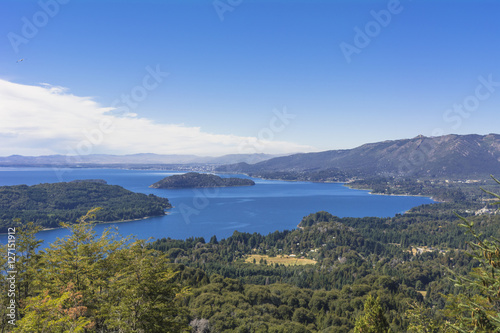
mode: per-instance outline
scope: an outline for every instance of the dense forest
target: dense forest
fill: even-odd
[[[51,184],[4,186],[0,186],[0,233],[5,233],[8,227],[18,226],[29,221],[44,228],[57,228],[61,222],[74,222],[92,208],[99,206],[103,208],[96,213],[96,221],[121,221],[165,214],[165,209],[171,208],[168,199],[129,191],[119,186],[106,184],[99,180],[79,181],[55,183]]]
[[[169,176],[151,185],[152,188],[166,189],[187,188],[221,187],[242,186],[250,186],[255,185],[255,182],[250,179],[238,178],[230,177],[232,178],[223,178],[213,174],[202,174],[194,172],[190,172],[185,174]]]
[[[457,180],[449,179],[423,179],[395,177],[375,177],[373,178],[359,179],[348,183],[349,187],[360,189],[369,189],[374,194],[397,195],[413,195],[430,196],[437,200],[441,201],[462,203],[463,204],[472,202],[482,202],[488,198],[488,194],[480,189],[493,190],[497,184],[489,177],[478,177],[475,179]]]
[[[214,237],[208,242],[201,238],[184,240],[160,239],[151,246],[165,253],[174,263],[196,269],[210,276],[210,283],[195,290],[184,302],[199,319],[206,319],[213,332],[240,332],[242,327],[250,327],[246,332],[351,332],[363,311],[364,303],[368,295],[378,296],[387,321],[393,332],[407,332],[411,321],[408,317],[412,307],[423,307],[439,327],[445,328],[447,299],[443,296],[461,292],[450,279],[450,270],[455,274],[465,274],[479,265],[479,261],[469,256],[470,247],[467,242],[474,242],[474,236],[461,226],[458,217],[451,218],[445,214],[433,214],[431,208],[411,213],[407,216],[401,215],[391,219],[369,218],[339,218],[322,211],[305,217],[297,230],[272,233],[266,236],[235,232],[230,238],[219,241]],[[484,235],[499,236],[500,215],[468,217]],[[311,265],[293,265],[295,258],[311,259]]]
[[[123,239],[109,231],[102,236],[95,235],[89,222],[96,218],[97,209],[90,212],[76,224],[67,225],[73,233],[44,250],[37,251],[40,242],[33,237],[38,228],[31,223],[17,230],[17,241],[15,328],[9,323],[8,294],[1,293],[2,332],[333,332],[497,332],[500,328],[499,264],[500,260],[500,215],[483,211],[478,216],[476,211],[458,203],[438,203],[419,207],[391,218],[339,218],[327,212],[317,212],[304,217],[296,230],[277,231],[266,235],[235,232],[230,238],[219,240],[214,236],[207,242],[204,238],[190,238],[185,240],[161,239],[149,244],[141,240]],[[5,274],[0,276],[0,282],[7,291],[9,282]],[[1,263],[8,272],[7,261],[4,257]],[[458,212],[466,217],[460,217],[453,212]]]

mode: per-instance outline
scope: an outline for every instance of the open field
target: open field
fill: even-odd
[[[255,258],[255,264],[259,264],[261,259],[266,260],[268,265],[277,263],[282,264],[286,266],[297,265],[301,265],[316,264],[316,261],[309,259],[302,259],[299,257],[291,257],[287,255],[282,255],[274,257],[270,257],[266,255],[249,255],[244,261],[248,263],[253,263]]]

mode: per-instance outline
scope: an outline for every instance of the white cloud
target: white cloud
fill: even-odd
[[[0,79],[0,157],[15,154],[23,155],[76,154],[103,153],[116,154],[126,154],[150,152],[161,154],[193,154],[214,156],[237,153],[286,153],[312,151],[313,147],[283,141],[263,140],[253,137],[244,137],[232,135],[222,135],[203,132],[200,127],[188,127],[177,124],[161,124],[133,113],[118,115],[113,113],[113,108],[101,106],[90,98],[71,95],[66,88],[53,86],[45,83],[35,86],[18,84]]]

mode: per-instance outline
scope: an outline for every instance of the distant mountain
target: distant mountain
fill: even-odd
[[[326,174],[330,173],[339,179],[353,177],[393,176],[438,177],[468,177],[476,175],[500,174],[500,135],[495,134],[487,135],[449,135],[437,137],[430,137],[418,136],[414,138],[365,144],[357,148],[344,150],[334,150],[315,153],[294,154],[289,156],[279,157],[253,164],[241,163],[218,167],[216,171],[247,173],[255,175],[261,175],[281,173],[285,175],[289,173],[296,174],[306,173],[313,174]]]
[[[14,155],[6,157],[0,157],[0,166],[74,166],[97,165],[150,165],[173,164],[212,164],[217,165],[237,163],[243,162],[248,163],[257,163],[280,155],[258,154],[234,154],[217,157],[205,157],[193,155],[164,155],[147,153],[142,154],[120,155],[96,154],[76,156],[55,155],[41,156],[28,156]]]
[[[202,174],[194,172],[191,172],[186,174],[169,176],[151,185],[152,188],[165,189],[195,188],[216,187],[252,186],[256,183],[250,179],[238,178],[222,178],[216,175],[210,174]]]

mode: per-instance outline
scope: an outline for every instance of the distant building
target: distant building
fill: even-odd
[[[486,206],[482,208],[476,211],[475,210],[475,215],[486,215],[484,214],[492,215],[497,214],[497,209],[491,209]]]

